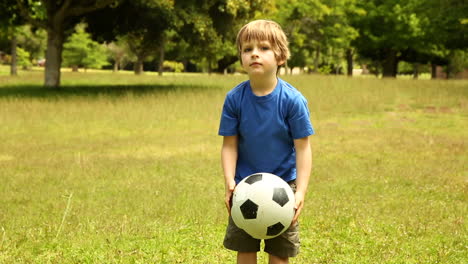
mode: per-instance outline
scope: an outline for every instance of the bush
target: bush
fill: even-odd
[[[29,58],[30,58],[30,53],[27,51],[19,47],[17,47],[17,62],[18,66],[20,66],[24,69],[29,69],[32,65],[32,63]]]
[[[174,61],[164,61],[163,63],[163,67],[164,71],[172,72],[176,72],[179,73],[183,71],[184,71],[184,67],[183,63]]]

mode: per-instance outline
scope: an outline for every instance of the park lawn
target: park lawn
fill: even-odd
[[[221,139],[217,134],[220,113],[226,92],[246,76],[168,75],[161,77],[151,74],[139,76],[108,72],[63,73],[63,88],[59,90],[41,88],[42,72],[20,72],[20,77],[0,76],[0,263],[232,263],[235,255],[221,247],[227,216],[223,203],[224,185],[219,158]],[[304,212],[301,219],[302,252],[291,263],[464,263],[468,254],[467,241],[468,131],[468,81],[393,80],[316,76],[286,76],[308,99],[316,135],[311,138],[314,157],[314,166]],[[266,263],[266,254],[259,254],[260,263]]]

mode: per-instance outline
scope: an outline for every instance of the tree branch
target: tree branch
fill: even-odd
[[[65,18],[66,15],[72,1],[73,0],[65,0],[61,7],[60,7],[56,13],[56,16],[63,16]]]
[[[37,19],[34,19],[31,15],[28,8],[25,6],[22,0],[16,0],[16,1],[18,5],[21,16],[27,21],[33,25],[38,27],[40,28],[47,29],[49,28],[47,23],[45,21]]]
[[[103,8],[117,1],[115,0],[97,0],[94,5],[89,6],[79,5],[74,6],[68,10],[67,15],[70,16],[77,16],[85,14],[95,10]]]

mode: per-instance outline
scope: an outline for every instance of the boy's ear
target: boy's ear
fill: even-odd
[[[277,60],[277,65],[280,66],[284,65],[285,61],[286,60],[279,60],[278,62]]]

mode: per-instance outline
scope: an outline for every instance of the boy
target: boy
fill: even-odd
[[[224,137],[221,154],[226,189],[225,204],[230,215],[230,200],[235,187],[244,177],[257,172],[268,172],[279,176],[295,189],[296,211],[291,227],[284,233],[276,238],[265,240],[265,250],[269,255],[269,264],[288,263],[289,258],[297,255],[299,247],[298,227],[297,220],[303,207],[311,169],[312,156],[308,137],[314,133],[310,120],[306,99],[294,87],[277,77],[278,67],[284,64],[289,57],[288,43],[285,34],[277,23],[267,20],[256,20],[247,24],[239,31],[236,42],[242,65],[250,79],[238,85],[227,94],[224,104],[220,123],[219,134]],[[237,251],[237,263],[256,263],[257,253],[260,249],[260,240],[254,239],[234,224],[230,216],[224,243],[225,248]]]

